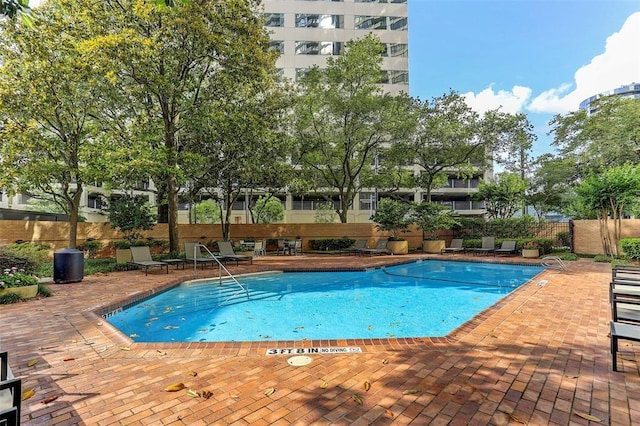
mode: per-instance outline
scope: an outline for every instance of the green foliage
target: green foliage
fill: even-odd
[[[478,192],[472,197],[476,200],[484,200],[485,206],[489,218],[508,218],[513,216],[516,210],[523,204],[526,186],[526,181],[516,174],[510,173],[503,173],[496,176],[496,180],[489,182],[481,182],[478,187]]]
[[[400,240],[399,234],[407,232],[409,227],[413,222],[412,213],[412,205],[387,198],[382,198],[378,203],[375,213],[371,216],[371,220],[377,223],[376,228],[380,231],[387,231],[391,233],[390,239],[395,240]]]
[[[192,223],[197,224],[214,224],[220,222],[220,208],[217,202],[211,199],[207,199],[196,204],[191,213],[192,215]]]
[[[553,240],[545,238],[524,238],[520,239],[516,239],[516,249],[521,250],[526,243],[535,243],[540,251],[540,255],[551,253],[553,250]],[[482,239],[465,239],[463,246],[466,248],[478,248],[482,247]],[[503,240],[512,240],[515,238],[506,238],[502,239],[496,238],[495,243],[497,247],[501,245]]]
[[[553,251],[551,254],[563,260],[571,261],[575,261],[579,259],[579,257],[577,254],[569,252],[563,252]]]
[[[10,288],[15,287],[20,287],[34,285],[38,284],[37,278],[32,275],[28,274],[16,267],[4,269],[0,275],[0,289]]]
[[[422,230],[427,234],[427,238],[434,237],[436,232],[440,230],[447,230],[458,224],[457,220],[453,215],[454,213],[452,209],[443,205],[426,201],[413,206],[411,214],[412,221]]]
[[[567,231],[562,231],[557,233],[556,238],[558,245],[559,246],[566,247],[570,246],[570,233]]]
[[[114,241],[110,243],[110,244],[117,249],[127,249],[131,247],[140,246],[158,247],[167,248],[168,246],[168,241],[165,240],[148,239],[144,240],[124,241]]]
[[[640,260],[640,238],[624,238],[620,240],[620,245],[625,255],[629,258],[635,260]]]
[[[314,223],[334,223],[336,218],[337,214],[334,207],[334,204],[330,202],[325,202],[327,203],[322,203],[318,205],[315,211],[314,218]]]
[[[15,18],[17,16],[22,12],[29,10],[28,0],[0,0],[0,15],[5,15],[11,18]]]
[[[310,246],[311,250],[320,251],[336,251],[343,250],[353,245],[356,240],[349,238],[344,238],[333,238],[313,239],[309,241]]]
[[[628,265],[630,264],[629,260],[625,259],[613,259],[611,262],[611,267],[613,268],[617,266],[623,266]]]
[[[594,262],[603,263],[611,263],[614,258],[610,256],[602,255],[595,255],[593,259]]]
[[[79,246],[79,250],[87,252],[89,258],[94,258],[98,252],[99,252],[103,245],[101,241],[93,240],[87,240]]]
[[[260,197],[255,204],[254,211],[256,212],[255,223],[273,223],[282,221],[284,218],[285,209],[280,199],[273,197]]]
[[[117,229],[124,234],[125,239],[132,243],[142,236],[141,231],[153,229],[154,223],[154,217],[148,204],[143,197],[131,196],[126,195],[119,197],[112,201],[109,207],[109,219],[112,229]]]
[[[38,286],[38,295],[42,296],[43,297],[49,297],[53,295],[52,291],[49,288],[49,287],[42,283],[39,283]]]
[[[19,296],[19,295],[15,293],[10,292],[8,293],[0,296],[0,304],[9,304],[16,303],[23,299]]]
[[[335,210],[341,222],[346,224],[348,211],[361,188],[368,183],[366,177],[371,178],[375,176],[374,159],[378,153],[386,144],[407,137],[410,117],[408,111],[410,104],[406,95],[393,96],[383,93],[379,84],[382,74],[381,68],[383,45],[376,36],[370,34],[362,38],[347,42],[341,55],[327,58],[327,68],[314,67],[297,82],[301,93],[295,105],[293,129],[296,142],[296,148],[292,157],[293,163],[300,166],[300,174],[310,188],[329,188],[338,192],[340,203]]]
[[[14,267],[18,268],[19,270],[23,270],[27,273],[33,273],[36,269],[36,265],[41,262],[42,257],[38,256],[37,257],[27,253],[16,251],[10,247],[6,246],[7,247],[0,247],[0,270],[10,269]]]
[[[597,212],[600,226],[600,234],[602,238],[602,245],[604,253],[609,256],[615,256],[619,254],[618,246],[621,233],[622,219],[624,212],[637,205],[640,194],[640,167],[636,165],[626,164],[622,166],[616,166],[596,174],[591,174],[584,179],[576,190],[579,197],[587,208]],[[614,222],[612,231],[609,226],[609,219]]]
[[[49,251],[51,250],[51,246],[47,244],[31,242],[25,242],[23,243],[18,243],[6,245],[4,248],[13,252],[19,255],[30,259],[34,262],[46,262],[49,258]]]
[[[530,216],[517,216],[519,217],[499,218],[495,218],[486,222],[485,231],[485,235],[492,235],[498,238],[512,239],[530,237],[535,236],[536,225],[540,223]]]

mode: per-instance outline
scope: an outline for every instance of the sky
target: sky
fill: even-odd
[[[409,16],[409,39],[410,95],[426,100],[454,90],[465,96],[469,105],[479,113],[499,107],[507,113],[526,113],[538,137],[532,151],[534,156],[554,151],[548,123],[554,115],[577,110],[580,102],[590,96],[634,82],[640,83],[640,1],[635,0],[408,0]]]

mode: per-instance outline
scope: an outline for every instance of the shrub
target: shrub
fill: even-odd
[[[22,270],[26,273],[33,273],[36,269],[37,265],[41,262],[38,255],[26,251],[18,252],[9,246],[0,248],[0,270],[12,269],[12,267],[16,267],[20,270]]]
[[[594,262],[607,263],[611,263],[614,258],[604,255],[597,255],[593,258]]]
[[[313,239],[309,241],[310,246],[311,250],[320,251],[336,251],[343,250],[349,247],[354,244],[355,240],[350,238],[335,238]]]
[[[620,240],[620,245],[625,254],[628,258],[636,260],[640,259],[640,238],[624,238]]]
[[[8,304],[15,303],[21,300],[20,296],[18,294],[12,293],[6,293],[8,294],[1,295],[0,298],[0,304]]]
[[[99,250],[102,248],[102,242],[95,240],[88,240],[81,244],[77,249],[87,252],[89,258],[94,258]]]
[[[579,256],[574,253],[568,252],[553,252],[553,255],[556,256],[562,260],[573,261],[579,260]]]
[[[38,284],[37,278],[29,274],[28,274],[16,267],[12,267],[3,270],[2,274],[0,274],[0,289],[19,287],[34,285]]]
[[[569,232],[565,231],[561,231],[563,232],[558,232],[556,236],[557,244],[559,246],[564,246],[562,247],[570,246],[570,236]]]

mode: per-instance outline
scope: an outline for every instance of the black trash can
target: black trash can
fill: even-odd
[[[59,250],[54,253],[54,283],[68,283],[79,282],[83,280],[84,258],[84,253],[76,249],[67,248]]]

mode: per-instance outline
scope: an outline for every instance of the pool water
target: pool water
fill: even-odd
[[[218,280],[181,285],[123,310],[106,316],[107,320],[137,342],[200,342],[225,341],[302,340],[444,336],[469,320],[539,273],[543,269],[535,266],[505,265],[486,263],[439,261],[429,260],[362,272],[304,272],[278,273],[238,278],[248,290],[249,297],[230,281],[221,285]]]

